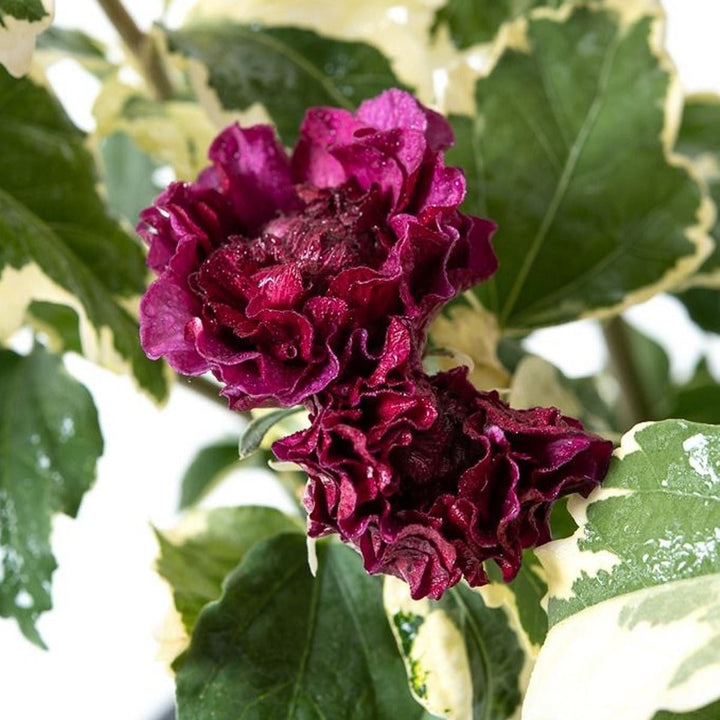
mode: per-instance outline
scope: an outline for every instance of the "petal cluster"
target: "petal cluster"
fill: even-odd
[[[221,380],[232,408],[243,409],[266,405],[293,405],[307,400],[340,378],[357,374],[348,364],[359,346],[381,348],[393,317],[408,322],[416,347],[423,345],[428,323],[448,300],[495,272],[496,260],[489,242],[494,224],[457,211],[465,195],[465,178],[459,169],[445,166],[443,152],[454,140],[448,123],[403,91],[391,90],[363,103],[355,113],[331,108],[311,108],[303,122],[298,143],[289,156],[281,146],[270,126],[230,127],[220,134],[209,150],[211,164],[194,183],[173,183],[142,216],[138,231],[150,246],[148,263],[159,276],[141,300],[141,344],[150,358],[166,357],[174,370],[192,375],[211,371]]]
[[[367,572],[392,574],[408,582],[413,598],[438,597],[463,577],[473,586],[487,583],[483,562],[493,559],[500,566],[505,580],[511,580],[519,570],[523,550],[550,540],[549,515],[554,500],[572,492],[587,495],[606,474],[613,444],[583,431],[581,424],[552,408],[512,410],[493,392],[480,392],[468,381],[465,367],[428,377],[421,372],[404,385],[371,387],[353,404],[336,400],[317,407],[311,427],[275,443],[273,450],[279,458],[299,464],[310,476],[304,501],[309,515],[309,534],[315,538],[335,532],[361,552]]]
[[[173,183],[142,216],[138,230],[149,246],[148,263],[157,276],[140,303],[141,344],[151,358],[165,357],[174,369],[189,376],[213,371],[233,409],[304,404],[310,409],[311,427],[274,443],[276,457],[299,464],[309,476],[305,499],[311,537],[335,533],[358,550],[369,573],[390,573],[409,582],[413,598],[437,597],[464,577],[471,586],[488,582],[483,563],[494,559],[508,581],[518,572],[523,549],[550,540],[548,520],[553,501],[572,492],[587,494],[605,477],[612,446],[554,408],[512,410],[494,393],[480,392],[469,382],[465,368],[427,376],[422,364],[429,324],[447,302],[492,274],[497,264],[490,242],[494,223],[459,212],[466,188],[461,170],[445,166],[444,152],[454,141],[448,122],[403,91],[391,90],[363,103],[356,112],[320,107],[307,111],[296,147],[288,155],[269,126],[229,127],[216,138],[209,151],[211,165],[192,183]]]

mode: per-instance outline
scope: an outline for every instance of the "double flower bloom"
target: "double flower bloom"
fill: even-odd
[[[269,126],[227,127],[210,147],[211,164],[194,183],[172,183],[141,216],[139,231],[150,247],[147,263],[158,275],[141,302],[141,341],[150,358],[165,357],[178,372],[194,375],[212,371],[224,385],[223,393],[233,409],[304,404],[310,409],[311,427],[274,443],[277,457],[299,464],[309,475],[305,499],[311,537],[337,533],[360,551],[368,573],[388,573],[407,580],[414,598],[437,597],[463,577],[473,586],[488,582],[482,562],[494,558],[508,581],[519,570],[522,549],[550,540],[548,517],[553,501],[571,492],[589,493],[605,475],[612,446],[553,409],[512,410],[493,393],[480,392],[469,383],[464,367],[430,376],[421,368],[429,324],[448,300],[494,273],[497,263],[489,241],[494,223],[458,212],[466,184],[461,170],[444,165],[443,152],[454,142],[448,122],[403,91],[391,90],[363,103],[355,113],[326,107],[308,110],[293,154],[288,157]]]

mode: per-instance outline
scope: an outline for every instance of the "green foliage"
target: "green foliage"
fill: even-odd
[[[389,577],[385,579],[384,605],[400,652],[404,660],[409,684],[414,696],[428,711],[442,717],[505,720],[513,715],[521,700],[520,676],[526,660],[525,654],[504,610],[488,607],[479,593],[461,584],[447,591],[440,601],[422,600],[413,602],[404,583]]]
[[[35,278],[44,278],[54,298],[33,296],[39,288],[26,284],[22,289],[28,303],[33,299],[57,299],[64,304],[78,302],[96,334],[104,331],[111,335],[115,351],[131,364],[133,372],[140,385],[158,399],[166,397],[167,387],[162,364],[149,362],[139,345],[137,322],[119,300],[141,293],[145,286],[145,271],[143,254],[138,242],[124,231],[108,213],[96,190],[96,176],[92,158],[83,145],[83,136],[72,124],[56,100],[43,88],[25,79],[16,80],[0,69],[0,104],[3,110],[0,132],[0,265],[3,269],[0,291],[8,269],[32,270]]]
[[[685,305],[691,319],[704,330],[715,333],[720,335],[720,291],[712,288],[692,287],[677,294],[678,299]]]
[[[53,344],[61,352],[69,352],[82,353],[82,345],[79,319],[76,312],[71,308],[63,305],[41,301],[33,301],[28,307],[28,313],[32,320],[33,326],[38,330],[48,335]]]
[[[512,716],[521,701],[519,681],[525,658],[516,634],[509,626],[507,617],[502,610],[488,608],[476,592],[461,584],[449,591],[439,603],[440,609],[445,612],[460,631],[465,642],[473,686],[472,717],[493,720],[504,720]]]
[[[689,382],[676,389],[672,401],[672,407],[668,413],[670,417],[684,418],[698,422],[707,423],[720,423],[720,385],[711,372],[705,359],[701,359],[695,369],[694,375]]]
[[[459,146],[448,162],[463,164],[468,170],[468,211],[493,218],[499,225],[494,244],[501,264],[497,275],[475,290],[482,303],[498,314],[502,326],[518,330],[550,325],[617,307],[632,298],[647,297],[678,279],[697,265],[699,238],[688,231],[696,226],[703,195],[686,170],[669,163],[663,137],[670,77],[652,40],[655,18],[646,16],[625,29],[614,13],[578,7],[566,19],[532,18],[528,21],[524,47],[506,47],[489,76],[477,82],[476,94],[478,114],[474,122],[456,122]]]
[[[716,209],[720,208],[720,141],[718,137],[718,127],[720,127],[720,97],[713,95],[702,95],[689,97],[684,106],[677,146],[677,151],[691,158],[695,162],[697,171],[706,182]],[[712,253],[697,271],[697,276],[702,276],[705,287],[690,287],[676,295],[683,302],[693,321],[705,330],[720,334],[720,292],[717,288],[720,271],[720,216],[718,216],[712,231],[715,247]]]
[[[246,458],[259,449],[269,431],[276,425],[291,416],[303,410],[303,407],[292,407],[279,409],[256,417],[248,424],[240,438],[237,449],[237,453],[240,459]]]
[[[56,565],[49,543],[52,516],[59,511],[73,517],[77,513],[82,497],[94,480],[96,463],[103,450],[103,443],[94,404],[88,391],[66,373],[59,359],[38,346],[26,357],[7,350],[0,351],[0,512],[0,616],[16,618],[24,634],[38,645],[44,645],[34,626],[39,615],[51,607],[50,580]]]
[[[437,11],[431,32],[436,33],[440,27],[446,26],[456,47],[464,49],[478,43],[484,43],[492,41],[503,23],[510,21],[539,6],[558,7],[565,0],[450,0]]]
[[[203,607],[208,603],[220,597],[223,583],[226,577],[257,543],[280,533],[302,533],[303,529],[299,522],[271,508],[251,507],[220,508],[191,515],[190,532],[183,532],[182,525],[175,531],[155,531],[161,548],[157,564],[158,572],[166,579],[173,589],[174,602],[187,631],[191,632]]]
[[[674,713],[666,711],[659,711],[651,720],[716,720],[720,715],[720,700],[698,710],[685,713]]]
[[[36,22],[41,20],[48,15],[41,0],[0,0],[0,25],[5,26],[3,20],[5,16],[9,16],[19,20],[23,20],[31,22]]]
[[[230,439],[219,441],[203,448],[196,454],[181,481],[181,495],[178,509],[185,509],[196,503],[223,474],[238,463],[238,450],[237,441]]]
[[[37,40],[37,48],[44,50],[54,50],[67,55],[95,60],[105,60],[105,47],[97,40],[79,30],[53,26],[42,33]]]
[[[284,143],[291,146],[297,138],[298,129],[307,107],[329,105],[353,110],[363,99],[371,97],[390,87],[400,86],[387,60],[378,50],[364,43],[340,41],[320,36],[313,31],[287,27],[264,27],[256,24],[244,25],[226,22],[187,27],[167,34],[171,49],[197,59],[207,67],[210,85],[216,92],[224,109],[245,110],[254,103],[262,103],[270,114]]]
[[[707,184],[711,197],[717,208],[720,204],[720,140],[717,135],[720,124],[720,96],[712,95],[699,95],[687,98],[683,106],[682,119],[676,146],[677,151],[694,161],[696,171]],[[697,275],[708,275],[716,272],[720,273],[720,216],[716,216],[716,220],[711,233],[715,246],[713,251],[697,271]]]
[[[547,573],[549,590],[548,610],[551,628],[537,658],[522,713],[525,720],[575,720],[580,708],[602,708],[603,713],[590,716],[626,720],[652,716],[667,706],[693,709],[718,699],[717,662],[720,643],[720,529],[720,433],[717,427],[674,420],[638,425],[622,439],[620,450],[602,487],[587,499],[573,504],[579,528],[573,537],[541,547],[536,552]]]
[[[352,718],[356,720],[419,720],[426,716],[411,698],[403,679],[403,669],[383,612],[379,579],[367,577],[355,552],[338,544],[318,543],[318,574],[314,579],[308,570],[305,541],[299,533],[274,536],[254,546],[226,581],[221,599],[205,608],[198,619],[188,651],[176,662],[179,720],[214,718],[218,720],[281,718]]]
[[[620,458],[614,460],[601,492],[575,517],[581,527],[574,537],[558,542],[558,546],[568,548],[560,560],[552,545],[539,550],[537,555],[548,571],[550,591],[548,613],[551,626],[583,609],[618,595],[679,580],[720,572],[720,554],[717,549],[720,520],[720,432],[717,427],[678,420],[668,420],[637,427],[623,439]],[[591,560],[602,561],[600,569],[593,573]],[[559,586],[572,588],[572,594],[558,593]]]
[[[116,132],[103,140],[101,146],[105,183],[107,190],[109,207],[114,211],[116,215],[127,220],[133,228],[137,225],[140,212],[151,205],[162,188],[153,181],[153,174],[159,165],[148,156],[142,152],[126,133]]]
[[[547,614],[542,606],[542,601],[547,592],[547,585],[542,576],[542,570],[533,550],[526,550],[523,554],[523,561],[519,572],[515,579],[508,583],[503,583],[501,572],[495,563],[487,563],[486,569],[495,589],[503,588],[511,594],[512,602],[521,627],[527,636],[529,642],[534,646],[538,646],[542,644],[547,634],[548,628],[548,621]]]

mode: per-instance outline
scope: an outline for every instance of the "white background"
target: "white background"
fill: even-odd
[[[94,489],[86,496],[76,522],[63,517],[56,522],[53,542],[60,568],[54,575],[54,609],[40,620],[39,630],[51,650],[44,652],[26,642],[11,620],[0,620],[0,717],[4,720],[40,720],[46,718],[81,720],[152,720],[170,703],[173,681],[157,658],[157,641],[169,603],[169,593],[152,569],[156,549],[149,523],[168,528],[174,522],[179,479],[196,448],[223,435],[237,435],[239,423],[231,414],[179,387],[162,411],[137,394],[126,378],[115,377],[74,358],[70,367],[91,389],[98,405],[106,444]],[[668,22],[667,43],[686,91],[720,90],[720,4],[712,0],[665,0]],[[677,376],[687,375],[699,353],[709,349],[717,361],[720,346],[686,324],[684,312],[673,300],[661,298],[631,310],[631,319],[662,340],[670,352]],[[584,322],[536,334],[530,346],[574,375],[597,371],[604,362],[604,349],[595,325]],[[114,33],[91,0],[57,0],[57,24],[85,28],[93,34],[112,42]],[[52,79],[89,100],[77,105],[76,121],[88,128],[94,81],[79,79],[63,66]],[[251,501],[259,492],[256,476],[241,476],[231,483],[227,502]],[[126,4],[144,28],[161,14],[161,0],[127,0]],[[281,492],[261,490],[266,501],[282,504]]]

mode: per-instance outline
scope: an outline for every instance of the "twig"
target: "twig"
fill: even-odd
[[[115,28],[130,51],[137,59],[147,80],[158,100],[169,100],[173,95],[173,88],[157,47],[152,37],[141,31],[120,0],[97,0],[99,5]]]

